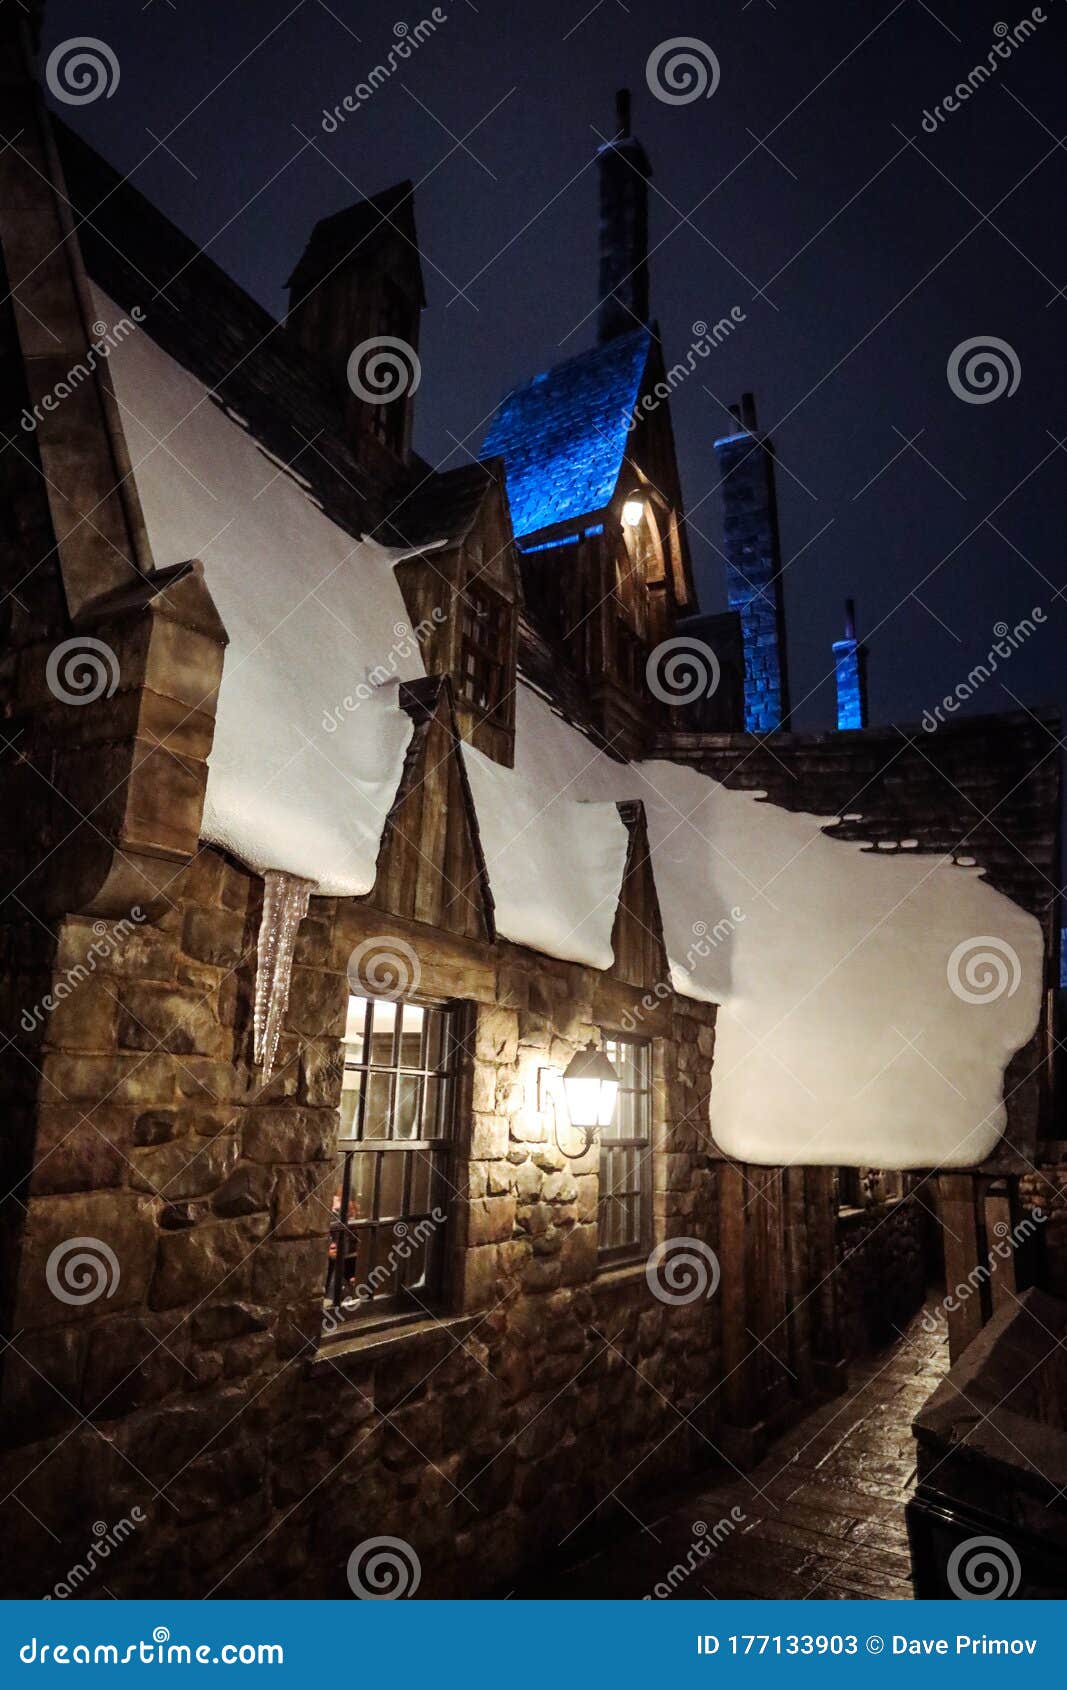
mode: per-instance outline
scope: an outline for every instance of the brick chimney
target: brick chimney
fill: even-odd
[[[837,726],[839,730],[862,729],[868,726],[867,668],[868,650],[856,638],[854,600],[848,599],[845,606],[845,637],[833,643],[837,704]]]
[[[599,297],[598,340],[601,344],[649,322],[648,219],[648,182],[653,172],[643,146],[630,132],[630,90],[620,90],[616,96],[617,116],[615,137],[598,150],[600,207],[599,234]]]
[[[727,590],[730,608],[740,613],[744,656],[745,727],[749,732],[766,733],[789,728],[790,711],[781,562],[772,443],[758,433],[754,397],[745,393],[739,405],[730,408],[736,422],[735,430],[714,443],[720,466]]]

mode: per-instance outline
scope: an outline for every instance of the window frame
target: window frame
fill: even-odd
[[[644,1135],[622,1139],[615,1136],[605,1137],[602,1129],[599,1139],[597,1224],[597,1267],[602,1270],[637,1264],[646,1260],[654,1244],[654,1187],[656,1054],[654,1039],[601,1027],[602,1048],[610,1056],[610,1046],[627,1045],[645,1051],[644,1085],[631,1088],[620,1084],[618,1098],[627,1093],[644,1099]],[[607,1154],[628,1150],[637,1152],[638,1185],[633,1193],[638,1199],[639,1235],[636,1241],[620,1245],[606,1246],[601,1243],[605,1197],[604,1161]]]
[[[509,653],[512,634],[511,619],[513,608],[509,601],[492,586],[472,576],[459,591],[459,644],[456,681],[457,692],[466,706],[480,713],[480,720],[493,724],[506,725],[508,689]],[[476,626],[482,615],[475,606],[480,598],[486,604],[486,619],[491,638],[480,637]],[[467,671],[468,654],[472,654],[476,665],[473,675]],[[477,694],[484,689],[489,702],[483,706]],[[481,674],[488,683],[481,689],[476,684]],[[468,631],[468,620],[473,616],[475,629]]]
[[[360,990],[349,995],[366,1003],[362,1037],[367,1060],[351,1061],[342,1038],[343,1069],[363,1075],[354,1127],[347,1135],[339,1120],[336,1142],[339,1206],[336,1218],[331,1214],[323,1304],[325,1322],[349,1333],[402,1325],[447,1312],[449,1252],[456,1164],[459,1156],[458,1125],[467,1044],[465,1006],[461,1000],[421,997],[387,998]],[[434,1223],[426,1247],[426,1283],[418,1292],[401,1284],[397,1293],[344,1302],[344,1263],[357,1256],[360,1234],[369,1233],[371,1262],[366,1278],[374,1273],[379,1234],[397,1236],[396,1227],[403,1222],[406,1230],[396,1242],[401,1242],[426,1221]],[[418,1067],[402,1061],[403,1011],[409,1006],[441,1015],[443,1058],[439,1066],[430,1066],[424,1031]],[[369,1091],[368,1077],[375,1074],[389,1076],[389,1137],[362,1137]],[[348,1218],[356,1155],[375,1157],[370,1215],[354,1221]],[[419,1137],[405,1138],[394,1133],[400,1078],[418,1079]],[[378,1215],[386,1155],[405,1155],[399,1213],[383,1218]],[[374,1005],[390,1004],[395,1013],[389,1062],[371,1061]],[[412,1155],[431,1159],[426,1207],[412,1209]],[[425,1134],[426,1089],[428,1080],[440,1081],[434,1134]],[[446,1213],[443,1222],[432,1221],[439,1207]]]

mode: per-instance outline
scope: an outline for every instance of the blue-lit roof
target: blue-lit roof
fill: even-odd
[[[651,333],[643,327],[570,359],[511,392],[498,409],[482,447],[482,456],[503,456],[514,532],[518,538],[556,524],[577,520],[606,506],[615,491],[627,442],[627,425],[637,400],[652,341]]]

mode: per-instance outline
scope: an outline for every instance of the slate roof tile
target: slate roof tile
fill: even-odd
[[[614,493],[626,448],[629,423],[654,339],[649,329],[639,328],[560,364],[509,393],[500,406],[483,443],[482,454],[503,456],[514,531],[517,539],[603,509]]]

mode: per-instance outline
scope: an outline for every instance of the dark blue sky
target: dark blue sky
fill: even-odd
[[[110,44],[122,69],[115,95],[63,115],[272,312],[284,311],[284,282],[315,219],[403,177],[413,178],[428,290],[416,445],[434,463],[454,466],[479,445],[489,415],[508,386],[592,343],[596,272],[595,145],[612,124],[614,88],[634,88],[634,126],[652,158],[652,292],[669,362],[686,354],[696,321],[712,322],[739,306],[747,320],[674,396],[673,411],[703,607],[722,609],[721,522],[712,440],[724,429],[726,405],[751,388],[777,445],[794,705],[801,727],[832,722],[830,640],[840,632],[842,599],[854,593],[871,646],[873,718],[918,720],[990,650],[994,626],[1043,607],[1048,620],[1001,671],[1019,701],[1067,705],[1063,538],[1065,495],[1063,345],[1067,319],[1062,92],[1067,61],[1067,0],[1044,0],[1045,23],[931,136],[921,118],[989,55],[998,21],[1014,27],[1031,8],[961,0],[722,0],[544,0],[526,5],[444,0],[445,23],[337,134],[323,134],[320,118],[385,58],[400,20],[413,29],[431,5],[325,0],[93,0],[50,0],[44,49],[87,30]],[[651,96],[644,67],[657,44],[684,35],[706,42],[722,69],[714,97],[672,107]],[[1016,393],[970,405],[951,392],[945,366],[954,347],[979,335],[1007,341],[1022,367]],[[999,679],[979,691],[970,710],[1017,707]]]

